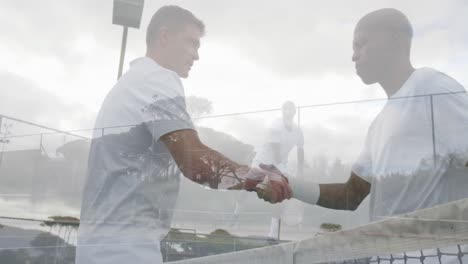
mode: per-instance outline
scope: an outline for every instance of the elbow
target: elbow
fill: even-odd
[[[356,211],[359,207],[361,203],[359,202],[354,202],[350,204],[349,204],[347,209],[350,211]]]
[[[367,196],[367,195],[363,196],[358,196],[353,199],[350,199],[348,202],[347,206],[347,210],[352,211],[356,211],[359,207],[363,201]]]

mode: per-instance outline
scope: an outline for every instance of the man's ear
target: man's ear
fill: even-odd
[[[162,26],[159,30],[158,34],[158,38],[160,43],[162,46],[166,46],[169,40],[169,30],[166,26]]]
[[[397,52],[407,51],[408,47],[408,40],[406,36],[405,36],[400,32],[392,32],[390,37],[392,45],[392,48]]]
[[[401,47],[400,39],[398,34],[394,32],[390,32],[387,39],[388,43],[387,44],[387,48],[393,50],[391,51],[396,51],[400,49]]]

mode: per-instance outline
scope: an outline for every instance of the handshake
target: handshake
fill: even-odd
[[[241,181],[237,184],[227,189],[234,190],[244,190],[252,192],[256,192],[259,198],[271,203],[279,203],[286,199],[290,199],[292,196],[292,191],[287,178],[273,165],[260,164],[258,168],[253,168],[243,167],[239,169],[240,175],[238,175]]]

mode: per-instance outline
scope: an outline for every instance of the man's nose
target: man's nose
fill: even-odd
[[[199,60],[199,55],[198,50],[195,50],[194,54],[193,55],[193,59],[195,60]]]
[[[357,52],[353,52],[352,57],[352,61],[355,62],[357,61],[358,57]]]

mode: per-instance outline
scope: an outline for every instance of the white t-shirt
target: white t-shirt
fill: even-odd
[[[429,68],[423,68],[415,71],[399,90],[388,101],[382,110],[370,126],[362,153],[353,167],[353,171],[359,176],[371,183],[370,204],[370,214],[371,220],[379,220],[385,217],[397,215],[468,197],[468,170],[463,165],[468,159],[468,96],[464,88],[449,76]]]
[[[268,164],[273,164],[282,171],[287,171],[287,168],[289,152],[296,146],[298,148],[303,148],[304,142],[303,134],[301,129],[293,122],[291,129],[286,128],[282,119],[278,119],[273,122],[269,130],[264,144],[259,152],[256,156],[254,160],[254,166],[261,163]],[[272,144],[278,144],[279,148],[279,153],[280,161],[276,163],[273,151]]]
[[[145,57],[133,61],[129,70],[118,82],[109,93],[105,99],[97,118],[89,158],[86,184],[84,188],[76,260],[76,264],[162,263],[159,243],[169,230],[173,212],[179,190],[180,172],[167,149],[158,138],[170,132],[183,129],[194,129],[191,119],[186,110],[183,86],[177,74],[160,66],[152,59]]]

